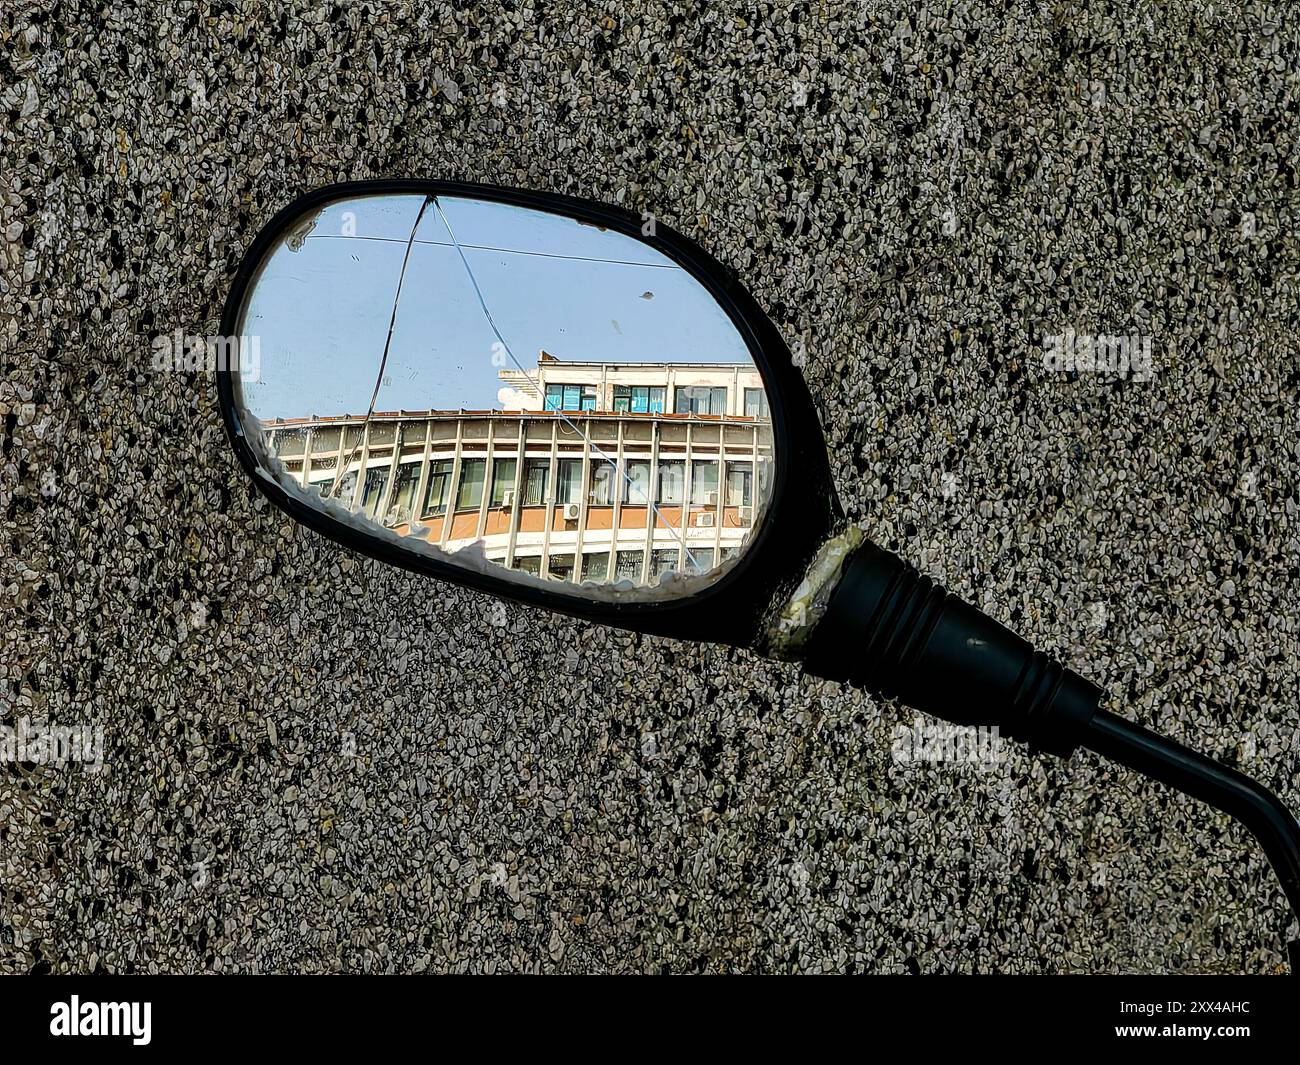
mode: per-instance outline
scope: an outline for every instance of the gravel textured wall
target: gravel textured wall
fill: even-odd
[[[584,195],[655,212],[741,272],[806,361],[845,506],[874,536],[1108,688],[1110,705],[1261,776],[1297,806],[1297,468],[1297,15],[1270,3],[525,3],[498,10],[446,3],[15,3],[0,12],[0,423],[1,718],[104,728],[104,768],[0,765],[0,970],[1266,971],[1280,962],[1286,908],[1260,852],[1225,818],[1082,754],[1065,764],[1014,749],[995,767],[897,762],[890,737],[912,714],[743,653],[649,639],[519,610],[352,556],[267,509],[226,451],[210,376],[152,373],[148,343],[163,331],[214,332],[232,270],[261,223],[296,194],[329,181],[396,174],[481,180]],[[1150,338],[1152,379],[1045,370],[1042,337],[1072,330]]]

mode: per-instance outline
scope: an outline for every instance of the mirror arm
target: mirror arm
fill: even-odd
[[[1278,798],[1256,781],[1141,727],[1100,709],[1101,689],[1033,648],[1027,642],[880,547],[865,541],[850,558],[804,648],[804,663],[811,674],[853,685],[954,723],[970,726],[996,725],[1004,734],[1065,759],[1080,745],[1208,803],[1238,820],[1256,836],[1276,872],[1295,914],[1300,917],[1300,825]],[[1300,972],[1300,940],[1288,944],[1293,973]]]
[[[1207,803],[1237,820],[1255,836],[1273,867],[1295,916],[1300,918],[1300,825],[1278,796],[1253,779],[1121,717],[1099,710],[1081,743],[1088,748],[1134,770]],[[1300,975],[1300,938],[1287,942],[1292,975]]]

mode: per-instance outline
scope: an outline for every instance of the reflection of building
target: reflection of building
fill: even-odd
[[[543,351],[534,372],[526,374],[518,370],[501,370],[498,375],[505,383],[498,395],[503,407],[524,410],[604,411],[620,413],[743,415],[756,418],[767,418],[767,404],[761,376],[753,364],[689,363],[631,363],[563,362]]]
[[[701,572],[737,554],[751,532],[770,477],[772,442],[761,378],[752,365],[563,363],[543,354],[534,385],[518,371],[501,371],[501,398],[518,409],[491,411],[376,412],[368,421],[359,415],[264,422],[268,443],[292,476],[405,533],[419,535],[453,552],[479,540],[488,560],[554,579],[655,581],[665,571]]]

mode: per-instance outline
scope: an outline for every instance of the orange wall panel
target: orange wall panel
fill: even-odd
[[[509,508],[496,508],[488,510],[485,525],[485,535],[509,533],[511,512]]]
[[[520,512],[520,531],[527,532],[541,532],[545,531],[546,507],[523,507]]]
[[[476,534],[478,523],[478,511],[454,514],[450,535],[451,539],[473,538]]]

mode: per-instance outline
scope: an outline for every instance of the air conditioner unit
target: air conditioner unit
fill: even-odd
[[[716,506],[718,503],[718,491],[711,491],[705,494],[705,505]]]
[[[739,506],[739,519],[742,524],[748,524],[752,523],[753,517],[753,510],[752,506]]]
[[[578,520],[580,513],[580,504],[576,503],[565,503],[563,506],[563,516],[565,521],[573,521]]]
[[[713,527],[714,523],[714,514],[706,512],[697,514],[695,524],[699,527]]]
[[[514,504],[516,494],[514,490],[505,490],[503,494],[502,503],[501,505],[506,508],[512,508]]]

